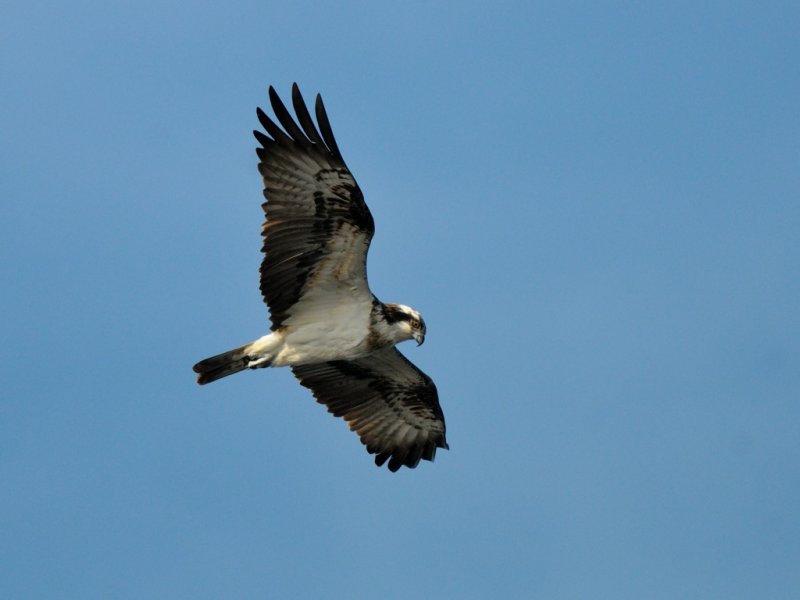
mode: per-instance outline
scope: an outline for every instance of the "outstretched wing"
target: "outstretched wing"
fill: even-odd
[[[253,131],[261,146],[257,151],[260,161],[258,168],[263,178],[266,221],[262,229],[264,258],[261,267],[261,293],[270,310],[273,330],[278,329],[291,314],[293,306],[315,288],[324,293],[326,305],[371,298],[366,276],[366,257],[374,229],[374,222],[360,189],[344,162],[335,140],[321,97],[317,95],[315,109],[319,129],[315,126],[298,87],[295,83],[292,89],[292,102],[297,118],[296,123],[273,88],[269,88],[270,103],[281,128],[259,108],[256,114],[267,133]]]
[[[437,448],[447,448],[444,417],[438,401],[438,395],[434,382],[392,346],[353,361],[335,361],[319,364],[291,367],[302,385],[311,389],[318,402],[324,404],[333,415],[344,418],[358,435],[369,452],[376,455],[375,462],[380,467],[388,460],[388,468],[394,472],[404,465],[410,468],[416,467],[420,459],[433,461]]]

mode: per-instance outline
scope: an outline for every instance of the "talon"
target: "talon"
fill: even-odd
[[[264,357],[256,358],[248,356],[244,358],[247,362],[247,367],[251,369],[255,369],[261,367],[269,366],[269,357]]]

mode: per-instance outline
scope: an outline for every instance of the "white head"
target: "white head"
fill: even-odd
[[[419,312],[408,306],[400,304],[383,304],[383,315],[384,319],[390,327],[397,342],[412,339],[416,340],[418,347],[425,341],[426,325]]]

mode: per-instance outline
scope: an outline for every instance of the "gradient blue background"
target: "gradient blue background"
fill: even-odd
[[[3,80],[0,157],[2,316],[0,432],[0,598],[308,598],[787,599],[800,597],[800,16],[796,3],[495,3],[13,2],[0,9],[0,74]],[[334,419],[284,370],[248,372],[201,389],[194,383],[193,362],[263,334],[267,317],[258,292],[261,187],[251,133],[271,83],[286,97],[294,80],[309,98],[322,91],[341,149],[365,193],[378,225],[369,263],[371,285],[380,298],[417,306],[428,322],[428,343],[402,350],[437,381],[452,449],[413,471],[379,471],[343,422]]]

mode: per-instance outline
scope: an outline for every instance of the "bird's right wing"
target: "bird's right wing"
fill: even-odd
[[[261,292],[269,307],[274,330],[280,327],[286,319],[305,310],[307,306],[295,307],[305,299],[312,310],[324,310],[349,302],[372,302],[366,275],[366,257],[374,229],[374,222],[360,189],[341,156],[320,95],[316,97],[315,112],[319,130],[310,115],[298,87],[295,83],[292,89],[292,102],[297,118],[296,123],[273,88],[269,89],[270,102],[280,127],[258,108],[258,118],[267,132],[253,131],[262,147],[257,149],[260,162],[258,167],[263,179],[266,202],[262,205],[267,218],[262,230],[264,258],[261,267]]]

